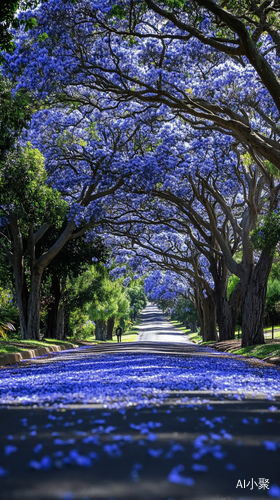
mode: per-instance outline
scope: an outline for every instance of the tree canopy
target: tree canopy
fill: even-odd
[[[87,235],[88,240],[99,237],[111,248],[118,267],[111,270],[112,277],[128,272],[127,265],[139,277],[152,272],[146,279],[146,286],[163,278],[166,292],[168,279],[179,288],[183,282],[189,291],[188,299],[195,305],[205,340],[216,339],[216,320],[221,338],[233,338],[240,304],[242,308],[242,346],[264,342],[263,325],[267,283],[279,234],[278,210],[280,154],[279,141],[279,35],[279,3],[269,2],[239,4],[235,2],[216,3],[211,0],[163,1],[126,1],[50,0],[33,9],[19,12],[17,31],[11,31],[15,45],[14,50],[6,53],[3,74],[13,82],[15,98],[24,99],[28,96],[40,104],[21,140],[26,145],[28,141],[44,155],[47,185],[58,191],[68,207],[67,223],[51,247],[36,260],[37,272],[37,297],[42,273],[68,241]],[[241,279],[228,295],[230,275]],[[48,224],[59,224],[59,217]]]

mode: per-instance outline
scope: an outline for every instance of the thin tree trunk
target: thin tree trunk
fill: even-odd
[[[263,330],[265,305],[267,288],[267,282],[273,260],[273,256],[263,250],[262,253],[257,264],[251,274],[249,278],[241,280],[242,282],[242,347],[246,347],[251,345],[264,344],[265,342]]]
[[[197,323],[195,322],[191,322],[190,325],[190,333],[196,333],[197,331]]]
[[[70,318],[70,314],[69,307],[64,307],[64,338],[71,337],[71,334],[69,326]]]
[[[64,318],[64,303],[62,302],[59,307],[57,316],[56,335],[56,339],[61,340],[65,340]]]
[[[54,302],[49,305],[48,312],[46,321],[45,334],[45,338],[56,338],[58,315],[59,302],[61,294],[60,289],[60,280],[55,273],[52,276],[52,282],[50,292],[54,298]]]
[[[56,338],[59,340],[65,340],[66,336],[65,323],[65,303],[63,300],[63,295],[66,288],[67,277],[68,276],[64,275],[61,281],[60,292],[60,301],[57,315],[56,334]]]
[[[107,324],[107,332],[106,339],[109,340],[113,340],[113,332],[115,319],[116,318],[112,317],[108,319]]]

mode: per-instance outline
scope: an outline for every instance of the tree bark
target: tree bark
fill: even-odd
[[[95,334],[96,340],[106,341],[106,322],[103,320],[96,320],[95,323]]]
[[[52,282],[51,286],[50,293],[54,298],[54,302],[49,306],[48,311],[46,322],[45,333],[45,338],[56,338],[57,327],[58,311],[60,298],[61,294],[60,289],[60,280],[55,273],[52,276]]]
[[[108,319],[107,324],[107,332],[106,339],[109,340],[113,340],[113,332],[115,319],[116,318],[112,317]]]
[[[56,339],[61,340],[65,340],[65,336],[64,319],[64,303],[62,302],[59,307],[57,316],[56,333]]]
[[[40,288],[42,275],[46,267],[62,248],[71,236],[75,227],[74,221],[70,221],[66,228],[53,246],[35,261],[35,244],[47,229],[44,225],[34,236],[30,230],[29,239],[29,252],[31,257],[30,274],[30,291],[27,290],[25,275],[25,252],[23,245],[22,236],[19,229],[16,218],[10,214],[9,219],[10,228],[12,235],[14,251],[9,257],[12,264],[15,278],[16,299],[19,310],[20,323],[22,339],[35,339],[39,340],[40,312]]]
[[[235,338],[235,330],[238,316],[241,304],[242,294],[242,289],[240,281],[234,289],[231,294],[228,301],[226,294],[226,289],[224,292],[220,291],[218,287],[215,290],[215,300],[217,316],[217,322],[219,329],[219,341],[231,340]]]
[[[27,287],[23,264],[24,259],[23,254],[24,254],[22,234],[19,230],[16,218],[11,215],[9,218],[10,227],[14,249],[13,254],[9,252],[8,257],[13,267],[14,276],[15,282],[15,291],[16,299],[19,311],[20,326],[22,339],[27,339],[28,305],[28,299],[29,293]]]
[[[204,297],[202,290],[196,290],[195,296],[195,300],[196,310],[201,324],[200,331],[204,342],[217,340],[216,319],[216,311],[214,299],[212,295],[208,295]]]
[[[27,339],[27,331],[28,309],[28,299],[29,293],[27,288],[25,276],[22,276],[23,273],[19,271],[19,273],[17,268],[14,268],[15,288],[15,296],[19,311],[19,315],[21,335],[22,339],[23,340]]]
[[[187,325],[189,325],[188,328],[190,328],[190,333],[196,333],[197,331],[197,322],[191,322]]]
[[[203,331],[202,333],[204,342],[211,341],[216,341],[217,339],[216,318],[216,314],[215,303],[213,297],[207,296],[203,301]]]
[[[265,342],[263,330],[265,305],[267,288],[267,282],[273,260],[273,255],[271,255],[265,250],[263,250],[258,262],[252,272],[249,276],[245,275],[241,280],[242,290],[242,347],[246,347],[251,345],[264,344]]]
[[[63,295],[66,288],[67,276],[63,276],[63,277],[61,281],[60,288],[60,301],[57,315],[56,334],[56,338],[59,340],[65,340],[66,336],[65,323],[65,303],[63,299]]]
[[[37,270],[32,273],[28,304],[28,310],[27,308],[28,315],[27,330],[26,335],[27,339],[34,339],[39,340],[40,324],[40,289],[41,283],[42,273]]]

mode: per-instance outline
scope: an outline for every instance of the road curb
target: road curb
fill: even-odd
[[[70,343],[66,343],[62,345],[56,345],[52,344],[48,346],[42,347],[44,346],[34,349],[27,349],[21,352],[9,353],[0,356],[0,366],[6,365],[10,365],[15,364],[23,360],[30,359],[47,354],[49,354],[53,352],[57,352],[70,349],[79,347],[80,346]]]

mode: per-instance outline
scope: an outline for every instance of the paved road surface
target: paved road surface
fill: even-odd
[[[190,339],[173,326],[166,318],[164,314],[158,308],[152,304],[148,304],[146,308],[143,310],[142,317],[143,318],[141,326],[139,328],[139,336],[138,341],[166,342],[187,343],[192,343]]]
[[[228,500],[280,498],[280,371],[275,367],[269,368],[260,363],[253,365],[234,356],[216,353],[210,349],[181,341],[167,342],[144,341],[131,343],[98,345],[94,347],[71,350],[23,362],[17,366],[0,368],[0,500]],[[160,324],[158,314],[155,310],[155,319],[160,337],[169,335],[166,319]],[[142,332],[146,334],[153,321],[147,310]],[[173,327],[170,328],[170,335],[176,338]]]

